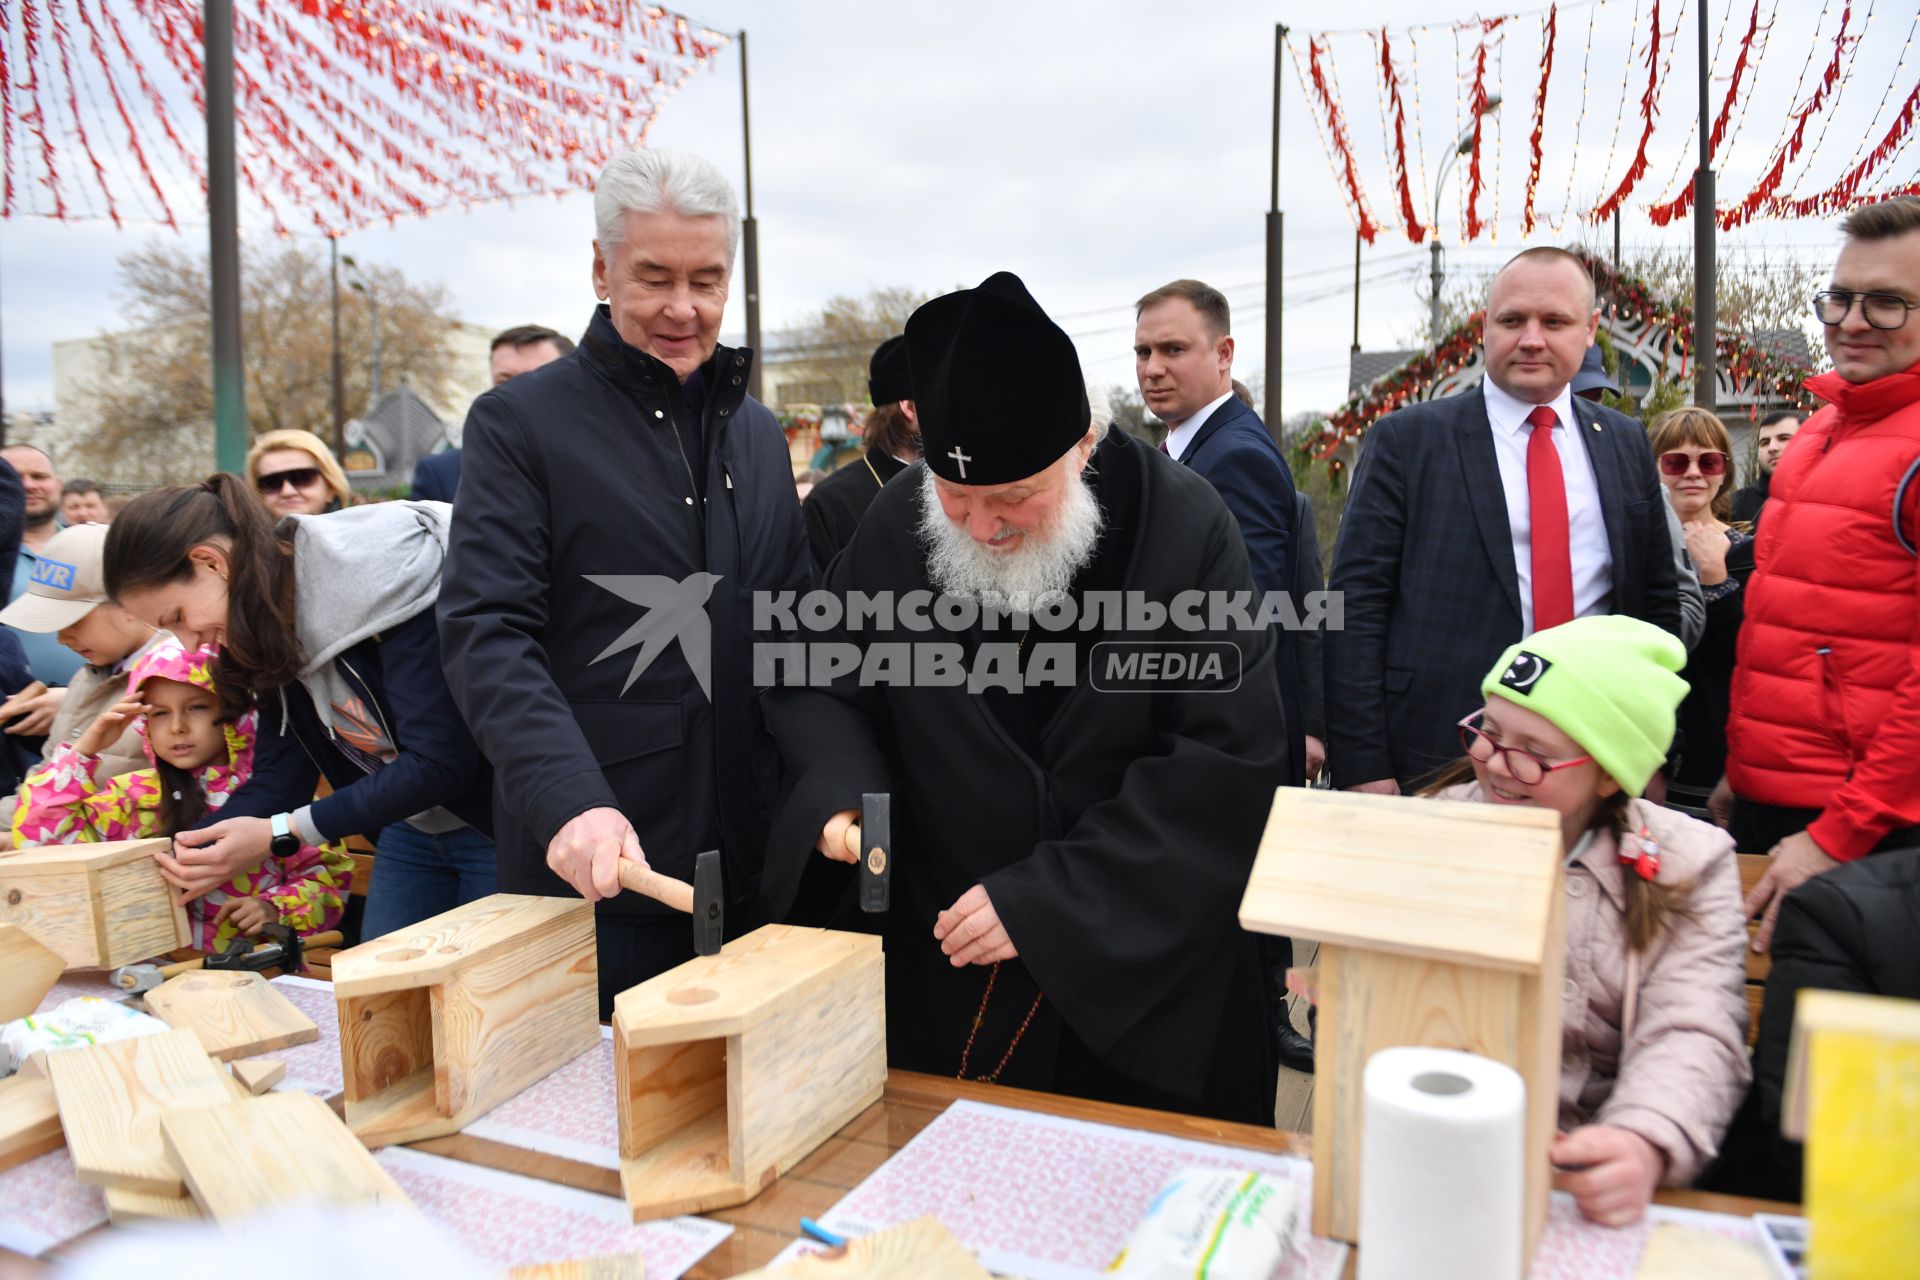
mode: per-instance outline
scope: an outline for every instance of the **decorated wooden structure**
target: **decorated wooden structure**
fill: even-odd
[[[882,1095],[885,1077],[884,978],[880,939],[866,935],[771,924],[618,995],[614,1007],[614,1049],[623,1187],[636,1221],[745,1203]]]
[[[29,848],[0,858],[0,922],[21,925],[43,945],[59,955],[67,968],[112,968],[186,947],[191,939],[184,910],[162,876],[153,854],[169,847],[170,841],[157,839]]]
[[[597,957],[592,906],[582,900],[496,894],[333,956],[332,973],[339,1013],[346,1121],[369,1147],[451,1134],[599,1042]]]
[[[1364,1067],[1375,1051],[1393,1046],[1426,1046],[1471,1052],[1511,1065],[1527,1087],[1526,1256],[1530,1258],[1544,1222],[1552,1182],[1547,1156],[1557,1117],[1564,937],[1562,845],[1558,816],[1544,810],[1285,788],[1278,791],[1241,908],[1240,921],[1247,930],[1318,940],[1313,1232],[1350,1242],[1357,1241]]]

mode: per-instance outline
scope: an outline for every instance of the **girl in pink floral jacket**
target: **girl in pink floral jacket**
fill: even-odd
[[[190,654],[177,644],[165,644],[144,656],[129,673],[129,697],[105,712],[73,744],[63,744],[22,782],[12,824],[16,847],[170,836],[222,806],[251,773],[257,713],[250,709],[235,721],[222,720],[211,669],[218,652],[210,647]],[[217,951],[238,934],[256,935],[268,922],[282,921],[305,936],[333,928],[344,911],[354,863],[340,845],[306,846],[287,859],[269,857],[186,907],[196,949]],[[121,733],[130,720],[136,720],[152,767],[105,779],[99,778],[97,752]]]

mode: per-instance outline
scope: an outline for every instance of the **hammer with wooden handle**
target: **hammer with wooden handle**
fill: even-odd
[[[859,907],[865,913],[883,913],[889,911],[892,862],[890,810],[890,793],[865,793],[862,797],[861,821],[848,827],[843,837],[843,846],[855,860],[859,885]]]
[[[625,858],[617,866],[622,888],[644,895],[691,916],[694,934],[694,948],[697,955],[713,955],[719,953],[724,939],[724,914],[722,902],[720,854],[716,849],[697,854],[693,884],[666,876]]]

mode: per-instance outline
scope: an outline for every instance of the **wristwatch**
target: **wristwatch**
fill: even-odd
[[[272,836],[270,843],[270,853],[277,858],[284,859],[294,856],[299,852],[301,845],[300,837],[291,831],[289,814],[281,813],[273,816],[270,821]]]

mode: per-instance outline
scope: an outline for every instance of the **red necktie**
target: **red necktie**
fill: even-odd
[[[1563,471],[1551,432],[1560,424],[1553,409],[1545,405],[1535,407],[1526,419],[1532,428],[1527,451],[1527,477],[1530,506],[1531,580],[1534,610],[1533,627],[1537,632],[1575,619],[1570,543],[1569,515]]]

